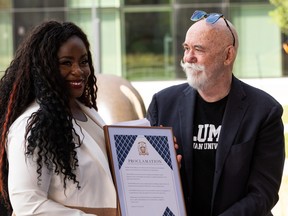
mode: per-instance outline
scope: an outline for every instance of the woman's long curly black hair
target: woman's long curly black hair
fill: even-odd
[[[77,26],[70,22],[47,21],[34,28],[25,40],[21,44],[17,50],[14,59],[6,70],[4,75],[0,81],[0,189],[0,193],[5,199],[7,204],[9,204],[8,189],[7,185],[8,177],[8,163],[5,148],[7,144],[7,138],[9,127],[30,104],[35,101],[40,105],[40,109],[31,116],[26,131],[27,146],[26,153],[27,157],[31,156],[36,157],[38,178],[39,184],[41,180],[41,171],[43,166],[47,166],[48,169],[56,173],[64,176],[64,187],[65,189],[67,180],[72,180],[78,188],[80,185],[75,174],[75,170],[78,165],[78,161],[75,149],[80,145],[79,139],[73,140],[75,133],[73,126],[73,118],[69,106],[69,93],[63,79],[60,74],[59,63],[57,56],[60,46],[73,36],[79,37],[84,43],[86,47],[88,55],[88,59],[91,72],[83,94],[78,100],[85,105],[91,108],[92,107],[97,110],[96,101],[96,95],[97,89],[89,42],[85,33]]]

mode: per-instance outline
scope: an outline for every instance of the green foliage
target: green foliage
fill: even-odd
[[[275,9],[274,10],[269,12],[269,14],[280,28],[282,32],[283,33],[288,36],[288,1],[286,0],[270,0],[270,3],[274,5],[275,7]]]
[[[0,1],[0,9],[12,8],[11,7],[11,2],[13,1],[1,0]]]

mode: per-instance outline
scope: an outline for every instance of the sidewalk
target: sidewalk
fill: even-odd
[[[274,216],[287,216],[288,214],[288,204],[287,206],[288,200],[288,161],[286,158],[283,174],[282,183],[280,189],[279,196],[279,200],[275,207],[273,208],[272,212]]]

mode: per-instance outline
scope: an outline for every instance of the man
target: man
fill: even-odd
[[[271,210],[278,200],[278,193],[281,181],[285,156],[284,149],[284,137],[283,124],[281,118],[283,111],[282,107],[276,100],[266,93],[242,82],[232,74],[233,65],[237,54],[238,42],[237,32],[230,22],[225,19],[222,14],[208,14],[202,11],[195,11],[191,19],[196,22],[188,29],[184,43],[184,54],[181,64],[187,76],[188,83],[172,86],[155,94],[148,109],[147,117],[152,125],[171,126],[179,147],[178,151],[182,156],[180,172],[186,205],[187,214],[195,216],[212,216],[216,215],[227,216],[265,216],[272,215]]]

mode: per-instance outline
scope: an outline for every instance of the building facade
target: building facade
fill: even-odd
[[[283,35],[268,13],[275,8],[266,0],[0,0],[0,77],[12,58],[14,53],[22,39],[32,26],[36,25],[45,20],[53,19],[73,22],[79,25],[87,34],[92,47],[95,68],[97,73],[112,74],[118,75],[133,81],[168,80],[182,79],[185,75],[179,65],[183,52],[182,44],[187,30],[192,23],[189,19],[195,10],[203,10],[209,13],[214,12],[221,13],[234,24],[239,34],[240,46],[233,73],[240,78],[261,78],[282,77],[288,75],[288,68],[286,64],[288,56],[282,49]]]

